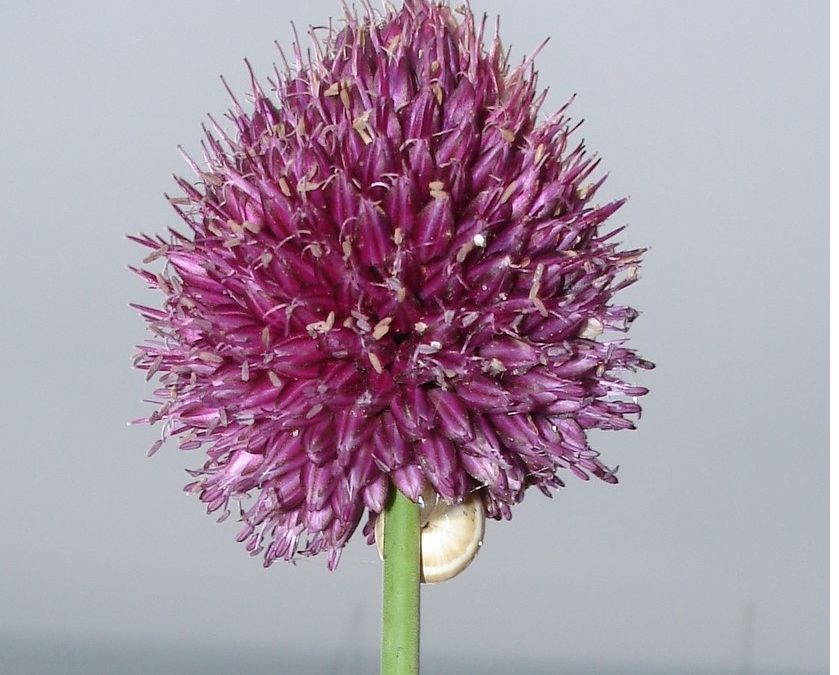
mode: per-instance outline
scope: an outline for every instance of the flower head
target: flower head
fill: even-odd
[[[589,182],[598,163],[571,141],[572,128],[563,110],[539,122],[541,100],[531,59],[511,68],[497,36],[484,45],[485,21],[427,0],[407,0],[383,16],[347,17],[346,26],[315,41],[316,56],[307,61],[295,44],[296,63],[279,73],[269,96],[254,79],[252,109],[246,111],[234,98],[232,138],[218,125],[207,134],[204,169],[190,160],[199,183],[176,179],[183,194],[170,200],[190,230],[187,235],[173,231],[170,238],[135,237],[166,263],[162,272],[137,271],[166,297],[162,309],[138,307],[155,336],[141,347],[136,363],[150,377],[160,373],[159,408],[144,422],[163,422],[163,439],[177,435],[181,449],[205,448],[206,462],[188,486],[213,513],[238,505],[243,526],[239,538],[254,555],[264,551],[264,563],[327,551],[331,567],[365,513],[381,513],[392,484],[416,501],[427,484],[452,504],[478,490],[487,516],[506,519],[531,485],[546,493],[562,485],[561,472],[617,482],[587,441],[587,429],[630,429],[644,389],[621,380],[619,371],[651,367],[618,339],[600,338],[604,331],[626,331],[637,312],[611,303],[615,292],[635,281],[641,250],[622,251],[602,226],[623,202],[593,205],[602,179]]]

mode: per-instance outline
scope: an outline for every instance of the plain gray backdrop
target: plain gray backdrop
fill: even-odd
[[[632,197],[614,221],[627,224],[626,245],[650,246],[640,282],[623,296],[643,313],[632,330],[632,343],[659,368],[636,379],[651,388],[638,432],[597,435],[607,463],[621,464],[619,487],[573,480],[552,501],[532,493],[506,523],[490,523],[483,551],[468,574],[423,594],[423,645],[429,672],[505,672],[626,673],[827,673],[828,659],[827,237],[828,233],[828,3],[823,1],[472,0],[475,11],[502,15],[502,33],[517,59],[551,36],[537,62],[551,111],[577,92],[571,115],[586,119],[580,133],[610,173],[607,195]],[[292,19],[303,29],[341,13],[339,0],[123,2],[7,0],[0,9],[0,202],[2,209],[0,264],[2,463],[0,470],[0,673],[373,672],[378,644],[380,567],[374,551],[356,539],[333,574],[321,558],[265,569],[234,542],[235,524],[219,525],[180,489],[201,458],[167,446],[152,460],[144,456],[157,431],[124,424],[150,410],[141,402],[152,390],[129,365],[134,346],[145,338],[143,322],[127,308],[128,301],[159,301],[124,269],[145,255],[122,235],[160,232],[177,221],[161,193],[174,190],[171,172],[188,174],[175,145],[197,149],[206,112],[221,116],[229,103],[217,76],[224,74],[236,93],[246,93],[245,56],[266,78],[276,57],[273,40],[290,45]]]

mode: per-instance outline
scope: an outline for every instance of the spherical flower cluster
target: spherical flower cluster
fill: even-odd
[[[248,112],[234,99],[231,138],[220,124],[206,134],[204,167],[190,160],[199,183],[177,180],[183,194],[170,199],[190,232],[133,239],[153,250],[144,263],[164,259],[163,271],[136,270],[166,297],[162,309],[137,306],[153,335],[140,349],[135,365],[160,379],[157,410],[143,422],[163,422],[162,441],[176,435],[183,450],[205,448],[206,462],[185,490],[197,494],[210,512],[238,510],[243,525],[238,539],[266,562],[327,552],[330,568],[365,514],[380,514],[393,486],[416,501],[427,484],[450,504],[478,491],[487,516],[506,519],[531,485],[548,493],[563,484],[559,472],[617,482],[587,441],[587,429],[631,429],[644,389],[621,380],[620,371],[651,367],[610,332],[625,332],[637,312],[611,303],[614,293],[635,281],[641,250],[622,250],[601,227],[623,202],[593,205],[601,180],[590,181],[597,163],[570,139],[574,129],[562,111],[538,121],[541,102],[531,58],[512,68],[497,36],[485,39],[486,20],[427,0],[405,0],[403,8],[347,18],[343,27],[329,30],[308,59],[295,44],[293,64],[278,72],[269,95],[254,80],[252,108]]]

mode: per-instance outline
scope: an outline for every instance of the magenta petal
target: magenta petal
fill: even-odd
[[[331,467],[318,467],[314,465],[309,465],[304,470],[304,476],[307,494],[307,502],[310,509],[315,510],[323,509],[336,486],[336,482]]]
[[[429,138],[438,131],[439,119],[438,104],[433,93],[427,90],[418,95],[411,104],[404,127],[404,134],[407,139],[418,139]]]
[[[508,410],[510,405],[510,396],[508,391],[489,378],[477,374],[469,380],[458,385],[457,392],[458,396],[468,405],[487,412],[504,412]]]
[[[333,461],[337,453],[333,428],[333,424],[332,419],[326,418],[321,422],[306,429],[303,433],[303,444],[308,459],[316,465],[321,466],[329,462]]]
[[[489,457],[472,455],[468,452],[462,452],[460,455],[460,460],[465,470],[482,485],[491,485],[497,482],[500,476],[500,469],[498,463]]]
[[[395,485],[399,490],[413,501],[418,502],[424,488],[425,482],[422,470],[417,465],[406,465],[393,471],[391,475],[393,481]]]
[[[372,511],[379,514],[384,508],[388,495],[390,482],[386,474],[380,474],[379,477],[369,484],[363,491],[363,498],[365,506]]]
[[[391,414],[386,412],[381,414],[377,428],[372,438],[375,459],[381,468],[389,471],[414,461],[410,445],[406,439],[400,432]]]
[[[386,216],[380,207],[365,201],[359,214],[357,227],[358,237],[358,252],[359,260],[365,265],[379,266],[383,264],[393,250],[392,231]]]
[[[345,409],[339,412],[336,416],[337,435],[336,442],[339,453],[345,455],[352,451],[362,440],[363,436],[366,432],[367,426],[365,418],[361,410],[354,406],[351,408]]]
[[[327,505],[317,510],[311,510],[306,513],[306,527],[312,532],[321,532],[327,529],[330,525],[334,517],[334,512],[331,505]]]
[[[454,446],[447,439],[436,436],[418,442],[417,447],[417,455],[426,476],[433,486],[436,492],[449,501],[457,500],[456,485],[454,474],[457,467],[457,460]]]
[[[474,436],[466,407],[460,398],[451,392],[439,389],[431,391],[428,398],[436,411],[439,422],[440,429],[444,435],[455,441],[465,442],[471,440]]]
[[[414,239],[418,257],[421,262],[427,262],[440,255],[448,249],[453,235],[454,223],[451,202],[449,194],[441,194],[430,201],[420,213]]]

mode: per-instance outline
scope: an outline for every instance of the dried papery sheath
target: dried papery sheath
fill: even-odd
[[[162,439],[176,437],[182,450],[202,449],[207,458],[185,490],[198,496],[209,512],[234,513],[243,522],[239,540],[266,563],[325,552],[331,568],[366,512],[368,537],[393,485],[416,501],[428,484],[445,502],[458,503],[477,492],[487,516],[502,520],[532,485],[547,493],[561,486],[563,473],[618,481],[587,443],[588,429],[631,429],[645,389],[624,381],[624,372],[652,366],[627,347],[623,336],[637,312],[612,301],[616,292],[635,281],[642,250],[622,250],[614,239],[620,229],[603,226],[623,202],[595,202],[602,181],[563,110],[543,119],[532,58],[511,67],[504,47],[471,12],[421,0],[406,0],[401,9],[347,15],[343,23],[318,34],[309,58],[297,44],[269,87],[253,79],[252,101],[234,103],[227,123],[209,125],[203,162],[189,160],[198,180],[176,179],[181,193],[169,200],[188,227],[187,234],[133,238],[151,250],[139,274],[166,297],[161,309],[137,306],[151,332],[135,363],[158,381],[158,409],[142,421],[162,424]]]

